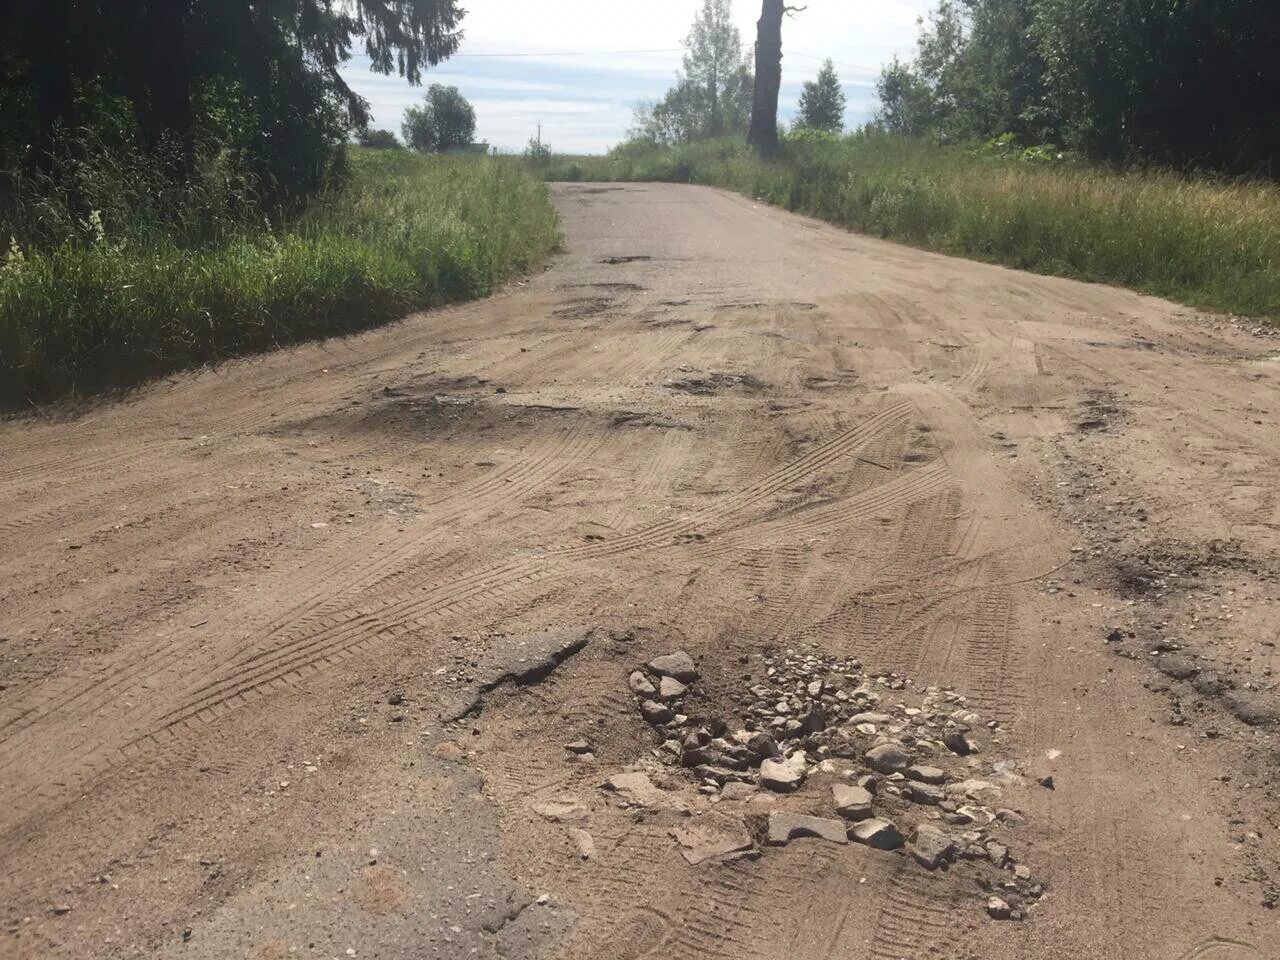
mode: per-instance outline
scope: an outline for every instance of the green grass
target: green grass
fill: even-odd
[[[351,180],[279,227],[240,219],[196,239],[191,230],[156,230],[153,221],[129,230],[127,213],[86,224],[77,234],[62,230],[60,240],[24,248],[19,237],[6,259],[0,242],[0,401],[13,403],[135,384],[151,376],[316,337],[353,332],[395,319],[413,310],[483,296],[504,280],[532,268],[559,244],[558,223],[544,184],[514,164],[474,158],[428,158],[405,152],[353,151]],[[23,222],[40,223],[38,211]]]
[[[777,159],[766,163],[735,142],[712,142],[664,150],[623,149],[603,158],[562,158],[543,175],[552,180],[652,180],[716,185],[868,234],[934,250],[1043,273],[1121,285],[1202,308],[1274,320],[1280,317],[1280,186],[1267,182],[1221,181],[1160,171],[1112,171],[1070,162],[1030,162],[991,151],[944,147],[887,135],[860,133],[844,138],[789,141]]]

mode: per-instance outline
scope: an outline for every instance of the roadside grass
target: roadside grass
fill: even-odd
[[[476,158],[429,158],[403,151],[353,151],[349,181],[276,226],[244,216],[196,217],[198,230],[137,209],[113,210],[26,246],[21,236],[0,235],[0,401],[9,404],[131,385],[154,375],[323,336],[355,332],[401,317],[413,310],[483,296],[506,279],[532,268],[560,244],[559,227],[544,184],[515,164]],[[19,210],[30,237],[52,219],[46,211]]]
[[[1280,185],[1263,181],[1222,180],[1158,170],[1113,171],[1070,161],[1030,161],[993,150],[946,147],[884,134],[861,132],[846,137],[789,139],[777,159],[765,162],[737,142],[715,141],[662,150],[623,147],[606,157],[562,158],[542,174],[549,180],[647,180],[716,185],[863,233],[938,251],[1042,273],[1124,286],[1201,308],[1273,320],[1280,318]]]

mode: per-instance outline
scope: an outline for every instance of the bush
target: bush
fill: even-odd
[[[321,336],[353,332],[401,317],[411,310],[484,295],[504,279],[531,268],[558,244],[557,222],[544,185],[513,165],[486,159],[425,158],[408,152],[354,152],[351,183],[332,190],[282,226],[231,218],[199,231],[180,221],[166,233],[156,212],[127,198],[117,208],[79,223],[51,202],[51,224],[40,243],[12,242],[0,262],[0,397],[8,403],[135,383],[145,378],[196,364]],[[25,212],[30,222],[42,223],[37,211]]]

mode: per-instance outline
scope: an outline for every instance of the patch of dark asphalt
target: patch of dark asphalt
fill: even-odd
[[[494,638],[494,642],[484,654],[473,683],[440,711],[440,719],[446,723],[452,723],[479,712],[483,707],[483,696],[504,685],[529,685],[543,680],[563,662],[586,647],[594,635],[594,629],[583,628],[574,630],[551,630],[536,634]]]
[[[410,762],[388,770],[380,783],[349,786],[362,794],[359,815],[333,835],[312,837],[305,852],[279,862],[207,916],[195,920],[152,955],[198,960],[223,960],[228,957],[377,957],[383,960],[466,957],[484,960],[535,960],[554,951],[577,923],[573,911],[537,891],[526,890],[500,861],[501,837],[496,810],[484,793],[482,777],[459,761],[462,748],[446,740]]]

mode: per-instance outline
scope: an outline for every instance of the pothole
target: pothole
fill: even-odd
[[[751,374],[740,374],[725,372],[714,372],[704,376],[692,376],[669,380],[664,384],[670,389],[698,395],[709,395],[725,390],[738,388],[751,392],[763,391],[768,385]]]
[[[780,849],[804,837],[835,845],[861,844],[888,855],[909,856],[924,870],[961,871],[982,890],[983,907],[992,919],[1028,919],[1046,890],[1010,849],[1010,836],[1025,819],[1017,811],[999,805],[1004,789],[1027,783],[1015,759],[997,758],[999,725],[984,722],[955,690],[933,687],[918,691],[910,680],[894,674],[869,674],[856,659],[790,652],[759,656],[735,685],[732,711],[711,711],[697,689],[699,670],[683,650],[654,659],[630,673],[628,685],[657,742],[649,753],[603,783],[602,789],[620,805],[678,810],[690,818],[669,832],[687,861],[780,855]],[[1052,790],[1052,779],[1044,776],[1041,786]]]

